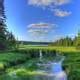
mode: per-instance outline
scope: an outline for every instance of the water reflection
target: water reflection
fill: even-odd
[[[42,70],[47,71],[45,72],[49,74],[45,76],[48,78],[43,80],[67,80],[67,75],[65,71],[63,71],[62,66],[62,62],[64,61],[65,57],[63,56],[57,55],[55,59],[55,60],[50,62],[50,61],[46,63],[45,62],[37,64],[40,66],[43,66],[45,68]]]
[[[21,73],[22,74],[21,76],[16,75],[16,72],[21,70],[20,69],[15,71],[14,72],[10,73],[10,76],[16,78],[17,80],[67,80],[67,75],[65,71],[63,71],[63,69],[62,69],[62,63],[64,60],[66,58],[63,56],[57,55],[53,61],[46,61],[46,62],[44,60],[42,60],[42,57],[44,57],[42,56],[42,52],[40,51],[40,62],[39,63],[36,63],[38,67],[39,66],[40,68],[37,70],[32,72],[29,72],[29,74],[25,76],[22,76],[24,73],[27,72],[26,70],[23,69],[23,72]],[[32,74],[34,74],[32,75]],[[42,67],[42,68],[41,68]],[[30,75],[29,75],[30,74]]]

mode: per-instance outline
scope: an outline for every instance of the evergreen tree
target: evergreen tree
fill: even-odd
[[[77,36],[75,36],[75,38],[73,40],[73,46],[75,46],[76,48],[77,44]]]
[[[16,41],[14,35],[8,31],[7,32],[6,23],[5,25],[6,18],[4,8],[4,0],[0,0],[0,50],[4,50],[12,48],[11,49],[14,47],[15,47]]]
[[[12,31],[11,33],[9,32],[8,32],[6,37],[8,45],[7,43],[7,45],[9,49],[15,49],[16,47],[16,40],[13,34],[12,35]]]
[[[80,46],[80,32],[78,32],[77,42],[77,46]]]
[[[53,43],[54,46],[64,46],[68,47],[69,46],[73,46],[73,42],[71,38],[67,37],[66,38],[62,38],[54,42]]]
[[[6,47],[6,36],[7,32],[6,29],[5,20],[4,7],[4,0],[0,0],[0,50],[2,50],[6,49],[7,45]]]

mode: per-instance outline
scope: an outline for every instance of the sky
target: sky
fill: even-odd
[[[80,25],[80,0],[5,0],[5,13],[7,18],[6,21],[7,26],[9,31],[13,33],[18,40],[31,41],[53,41],[60,38],[67,36],[71,37],[73,38],[76,34],[77,36],[77,33],[80,28],[79,29]]]

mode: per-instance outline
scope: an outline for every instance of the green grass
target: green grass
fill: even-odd
[[[28,61],[26,60],[27,56],[30,56],[30,54],[34,54],[34,55],[39,52],[39,49],[46,51],[50,51],[49,55],[50,54],[51,55],[52,53],[51,52],[55,50],[60,52],[64,54],[62,55],[65,55],[65,60],[63,64],[63,67],[64,65],[69,72],[68,74],[69,76],[69,80],[80,80],[80,76],[79,78],[80,72],[80,51],[75,48],[77,47],[59,47],[45,46],[29,46],[23,45],[25,46],[20,46],[19,51],[20,49],[20,53],[18,52],[19,53],[15,52],[8,52],[0,53],[0,71],[2,68],[2,70],[4,69],[4,65],[8,66],[9,66],[9,67],[9,68],[6,69],[7,74],[11,73],[15,71],[16,71],[16,72],[18,76],[22,76],[22,79],[19,80],[23,80],[25,75],[25,77],[28,75],[33,75],[40,74],[40,75],[43,73],[39,73],[35,72],[36,68],[37,70],[36,63],[38,60],[39,59],[34,59],[30,57],[30,61],[29,59]],[[21,61],[27,61],[25,63],[17,64]],[[15,63],[15,66],[10,66],[9,65],[13,64],[11,63]],[[3,79],[6,80],[6,79],[7,78]],[[8,80],[10,80],[9,78]],[[13,78],[12,80],[14,80]]]
[[[80,72],[80,60],[79,62],[80,58],[80,53],[76,52],[75,54],[75,52],[71,53],[72,52],[66,52],[68,53],[63,53],[66,57],[64,62],[63,65],[66,65],[67,70],[69,70],[68,76],[68,80],[80,80],[80,76],[79,78]],[[34,59],[33,61],[33,59],[29,61],[24,64],[20,65],[16,68],[12,67],[14,68],[10,68],[7,70],[9,73],[10,74],[15,71],[17,75],[18,76],[23,79],[20,80],[27,79],[29,78],[27,77],[31,77],[37,75],[46,75],[43,73],[38,72],[34,71],[38,68],[34,68],[36,65],[35,65],[37,60]],[[31,69],[32,67],[33,69],[32,71]],[[32,80],[32,78],[29,79]],[[19,79],[18,78],[18,80],[19,80]],[[35,79],[34,78],[34,80],[35,80]],[[30,68],[30,67],[31,67],[31,68]]]
[[[80,50],[77,50],[76,47],[68,47],[58,46],[60,47],[52,46],[34,46],[28,45],[30,46],[26,45],[22,45],[18,48],[22,50],[29,49],[36,49],[49,50],[56,50],[62,52],[80,52]]]
[[[25,55],[23,54],[11,53],[4,53],[0,54],[0,62],[3,61],[14,61],[15,60],[24,58]]]
[[[2,66],[4,68],[17,65],[18,64],[23,63],[21,62],[26,60],[26,55],[25,54],[17,53],[11,52],[13,53],[9,52],[7,53],[0,53],[0,69],[2,69]]]

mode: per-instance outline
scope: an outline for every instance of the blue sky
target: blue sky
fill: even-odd
[[[19,40],[33,41],[36,40],[34,41],[38,40],[37,41],[41,40],[48,41],[53,41],[59,38],[64,37],[67,35],[72,37],[76,35],[80,25],[80,0],[5,0],[5,8],[7,19],[6,21],[8,28],[9,31],[13,32],[13,33],[17,39],[17,36]],[[46,26],[48,30],[43,30],[40,32],[38,29],[37,31],[35,30],[31,31],[33,30],[31,28],[37,28],[35,26],[44,28],[44,25],[46,25],[45,28]],[[30,29],[28,29],[29,27],[30,27]],[[43,34],[40,34],[41,32]]]

